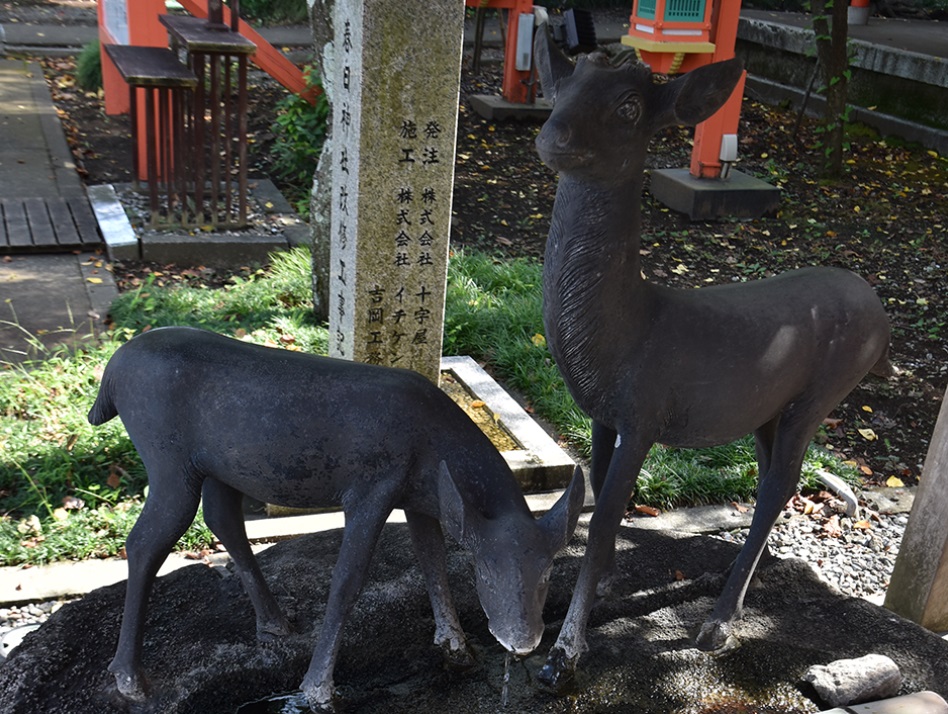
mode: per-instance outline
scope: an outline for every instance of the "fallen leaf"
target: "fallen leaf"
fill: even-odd
[[[868,405],[864,405],[861,407],[862,411],[869,413],[873,413],[873,409],[869,406]]]
[[[749,508],[737,502],[731,502],[731,506],[740,513],[744,513],[748,512]]]
[[[867,440],[872,441],[877,439],[878,437],[874,431],[870,428],[861,428],[857,430],[861,436]]]
[[[480,400],[473,400],[471,403],[471,407],[476,409],[485,407],[486,405],[484,401]]]
[[[905,486],[904,482],[896,476],[890,476],[886,481],[887,487],[894,488],[900,488]]]
[[[634,508],[636,512],[645,515],[652,517],[656,517],[660,515],[661,511],[658,509],[650,506],[644,505],[636,505]]]
[[[531,339],[532,344],[537,347],[541,348],[546,346],[546,340],[544,335],[537,333]]]
[[[680,582],[684,580],[685,580],[685,576],[681,570],[676,569],[674,572],[674,577],[676,581]]]
[[[97,277],[89,277],[85,280],[90,283],[95,284],[100,284],[104,281],[101,278]]]
[[[868,530],[872,528],[871,523],[867,520],[859,520],[853,524],[853,528],[857,529]]]
[[[834,515],[826,521],[823,526],[823,530],[829,537],[838,537],[842,535],[842,529],[840,528],[838,516]]]

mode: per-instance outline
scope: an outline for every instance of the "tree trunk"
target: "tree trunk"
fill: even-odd
[[[824,153],[821,173],[828,178],[839,178],[843,172],[843,153],[845,122],[847,114],[847,97],[849,70],[847,39],[848,31],[848,3],[844,0],[813,0],[812,6],[818,63],[822,70],[826,95],[826,103],[824,113]]]

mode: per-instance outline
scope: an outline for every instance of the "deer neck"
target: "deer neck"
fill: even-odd
[[[640,247],[642,177],[606,187],[560,174],[544,261],[544,321],[548,345],[572,394],[582,408],[594,416],[601,406],[587,401],[610,391],[602,388],[614,377],[613,361],[621,358],[615,342],[615,331],[621,329],[624,341],[634,337],[637,317],[642,311]]]

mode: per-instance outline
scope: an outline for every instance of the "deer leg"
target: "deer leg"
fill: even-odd
[[[257,637],[262,641],[267,641],[290,634],[291,628],[265,581],[248,542],[241,506],[242,493],[214,478],[207,478],[203,485],[203,505],[205,522],[226,548],[234,562],[242,583],[255,609]]]
[[[346,520],[341,548],[333,573],[325,613],[309,667],[301,686],[310,707],[317,712],[332,712],[333,672],[341,641],[341,632],[350,611],[364,584],[374,548],[386,518],[393,508],[394,493],[376,493],[353,498],[352,510],[345,510]]]
[[[620,445],[616,447],[591,520],[586,551],[570,605],[558,638],[537,677],[542,684],[554,691],[559,691],[574,675],[577,662],[586,648],[586,631],[589,615],[595,601],[596,589],[608,567],[613,563],[616,536],[650,443],[642,441],[635,444],[624,436]]]
[[[591,449],[592,453],[590,475],[590,481],[596,502],[598,502],[601,491],[605,482],[616,445],[617,437],[617,432],[593,419],[592,429]]]
[[[476,663],[468,646],[453,603],[448,582],[444,538],[438,519],[412,511],[406,511],[406,517],[416,556],[425,578],[435,621],[434,643],[441,649],[449,666],[460,669],[470,668]]]
[[[809,442],[819,422],[808,418],[795,418],[790,414],[784,414],[772,439],[773,446],[766,473],[760,475],[757,503],[748,537],[732,567],[724,588],[709,618],[702,626],[696,639],[697,648],[706,651],[724,650],[735,644],[732,632],[734,623],[740,618],[747,589],[767,542],[767,538],[782,510],[797,488],[803,459]],[[766,445],[767,431],[757,437],[759,447],[762,436]]]
[[[146,611],[149,595],[158,570],[175,544],[191,524],[197,511],[199,500],[198,492],[182,485],[187,482],[180,472],[171,470],[149,478],[150,492],[142,511],[126,542],[126,551],[129,571],[121,630],[115,655],[107,669],[114,674],[118,691],[125,697],[134,701],[144,701],[147,697],[147,682],[142,670],[141,659]]]
[[[758,465],[758,471],[759,479],[763,479],[769,470],[778,426],[780,421],[780,415],[760,427],[754,431],[755,443],[755,452]]]
[[[616,445],[617,437],[617,432],[593,419],[592,426],[592,453],[590,475],[590,481],[597,505],[606,479]],[[615,575],[615,546],[613,542],[610,552],[609,563],[597,585],[596,594],[598,598],[604,598],[610,593]]]

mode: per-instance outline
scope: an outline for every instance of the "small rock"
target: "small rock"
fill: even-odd
[[[886,656],[877,654],[868,654],[861,658],[837,660],[826,665],[816,665],[810,668],[803,677],[803,681],[810,683],[827,704],[837,707],[896,696],[902,681],[901,672],[893,660]]]

